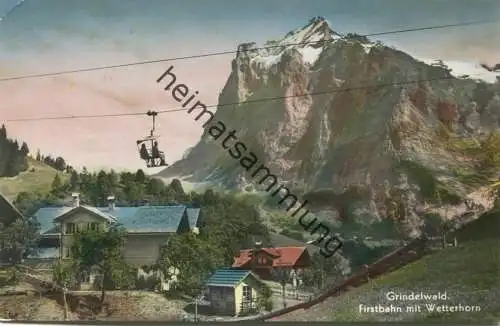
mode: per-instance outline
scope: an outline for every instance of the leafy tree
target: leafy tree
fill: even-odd
[[[147,182],[146,188],[146,192],[149,194],[157,194],[162,193],[165,189],[165,184],[160,180],[156,178],[153,178]]]
[[[185,193],[180,180],[176,179],[173,179],[170,184],[170,186],[175,193],[180,194],[185,194]]]
[[[51,202],[47,197],[38,193],[30,192],[20,192],[17,196],[13,203],[16,208],[27,217],[31,216],[40,208],[44,206],[52,206],[57,202],[53,201]]]
[[[65,171],[67,165],[65,161],[62,157],[57,157],[54,162],[53,165],[54,168],[59,171]]]
[[[272,311],[273,309],[272,291],[270,287],[266,284],[263,284],[261,289],[260,290],[259,296],[257,300],[257,306],[262,310],[268,311]]]
[[[77,283],[76,274],[75,272],[77,269],[72,262],[66,263],[59,262],[54,265],[53,271],[53,281],[60,287],[69,289],[74,287]]]
[[[36,220],[30,217],[28,217],[21,219],[17,219],[13,222],[0,228],[0,253],[3,258],[8,260],[11,264],[16,265],[22,262],[24,256],[35,251],[38,234],[39,225]]]
[[[125,232],[121,227],[115,225],[106,230],[90,230],[82,232],[77,232],[74,237],[74,241],[71,250],[75,268],[81,272],[90,273],[94,271],[98,272],[101,292],[101,305],[104,301],[106,291],[131,284],[132,280],[128,276],[129,270],[122,254],[122,245],[124,244]]]
[[[139,183],[145,183],[147,178],[143,170],[142,169],[138,169],[135,175],[135,181],[137,181]]]
[[[172,267],[179,269],[178,279],[178,290],[190,296],[195,296],[199,294],[207,277],[219,267],[224,265],[223,255],[220,254],[221,249],[212,243],[192,233],[187,233],[171,238],[160,250],[159,266],[167,277]]]

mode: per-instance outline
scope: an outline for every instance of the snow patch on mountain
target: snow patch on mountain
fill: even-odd
[[[299,50],[301,53],[303,57],[303,61],[312,65],[318,60],[321,53],[323,49],[319,48],[315,49],[311,47],[306,47]]]
[[[427,64],[437,66],[444,66],[451,70],[450,73],[456,77],[470,78],[475,79],[479,79],[485,81],[489,83],[495,83],[500,74],[494,72],[490,72],[481,67],[480,63],[476,62],[466,61],[444,60],[424,58],[419,58],[419,60]]]

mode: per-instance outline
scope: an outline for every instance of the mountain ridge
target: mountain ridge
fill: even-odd
[[[327,187],[338,195],[357,185],[369,189],[368,204],[360,209],[374,216],[388,215],[387,199],[396,197],[390,192],[404,193],[414,210],[418,203],[430,200],[434,191],[442,192],[444,197],[458,201],[475,189],[452,172],[458,170],[477,175],[478,158],[471,149],[453,148],[456,144],[474,140],[480,143],[488,133],[498,128],[500,113],[500,84],[492,84],[464,77],[456,78],[445,64],[440,62],[429,65],[399,50],[354,34],[343,36],[333,31],[327,21],[320,17],[311,20],[306,26],[288,33],[281,40],[266,42],[274,47],[270,49],[258,48],[255,43],[242,44],[232,63],[232,70],[219,97],[219,104],[236,103],[233,107],[215,111],[215,120],[222,121],[238,131],[238,135],[287,186],[306,192]],[[206,129],[199,142],[181,159],[158,175],[162,177],[176,177],[195,182],[213,181],[229,188],[255,188],[245,171],[212,140]],[[316,42],[314,46],[310,44],[304,44],[303,39]],[[322,92],[322,95],[312,96],[307,94]],[[261,101],[266,98],[275,100]]]

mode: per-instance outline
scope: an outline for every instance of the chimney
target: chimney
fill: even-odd
[[[111,211],[115,209],[115,196],[111,195],[107,197],[108,205],[108,209]]]
[[[73,207],[77,207],[80,206],[80,194],[78,193],[72,193],[72,199]]]
[[[256,247],[254,248],[258,250],[262,249],[263,246],[261,241],[256,241],[254,245]]]
[[[262,242],[258,241],[254,241],[254,245],[252,249],[251,250],[251,259],[252,271],[256,271],[255,270],[257,266],[257,255],[260,251],[262,248]]]

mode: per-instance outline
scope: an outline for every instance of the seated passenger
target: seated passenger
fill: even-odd
[[[142,144],[140,150],[140,155],[141,159],[145,160],[149,160],[150,158],[149,154],[145,145],[146,144]]]
[[[152,149],[152,157],[155,158],[160,158],[160,152],[158,148],[158,143],[159,142],[155,141],[153,146]]]

